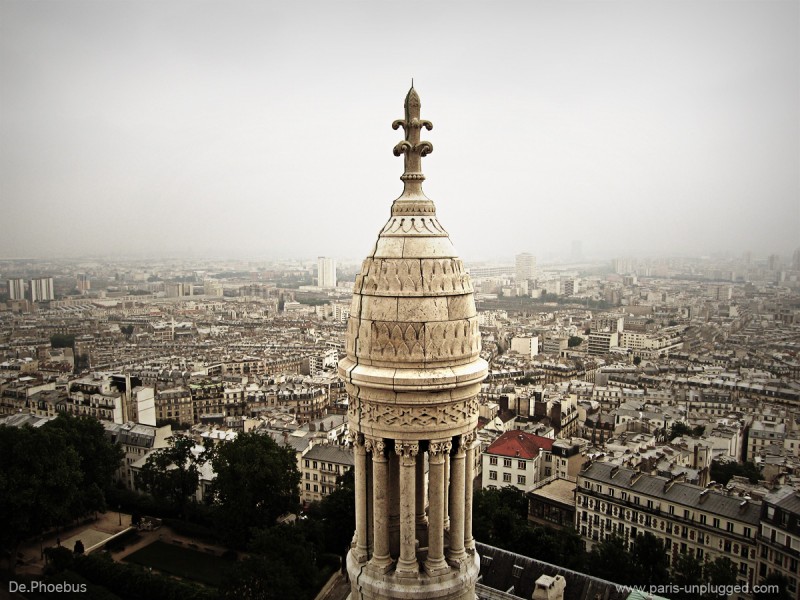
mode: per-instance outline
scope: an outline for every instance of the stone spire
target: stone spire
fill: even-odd
[[[337,367],[349,395],[348,424],[354,449],[356,489],[356,531],[347,561],[354,599],[417,598],[459,600],[474,599],[479,565],[472,536],[472,485],[480,385],[487,373],[487,364],[480,356],[480,337],[471,282],[435,212],[435,204],[422,193],[421,158],[433,151],[430,142],[420,141],[420,129],[432,129],[431,123],[420,119],[420,99],[412,86],[405,99],[405,119],[395,121],[392,127],[405,129],[405,139],[395,146],[395,155],[404,154],[403,193],[392,205],[392,213],[356,279],[346,337],[346,354]]]
[[[404,155],[404,173],[400,178],[404,183],[403,195],[394,202],[393,215],[396,209],[398,214],[408,214],[416,209],[420,213],[435,212],[434,204],[423,194],[421,183],[426,179],[422,171],[421,159],[434,151],[431,143],[427,141],[420,141],[420,131],[424,128],[430,131],[433,126],[430,121],[420,119],[421,103],[413,84],[405,98],[405,119],[395,120],[392,124],[393,129],[403,128],[405,132],[405,139],[394,146],[393,151],[395,156]]]

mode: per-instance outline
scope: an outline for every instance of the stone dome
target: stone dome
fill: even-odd
[[[406,97],[406,119],[393,122],[393,128],[404,127],[407,138],[395,146],[395,155],[405,154],[404,191],[393,203],[390,217],[356,278],[346,338],[346,357],[339,362],[339,372],[353,397],[394,405],[411,401],[409,397],[398,398],[397,393],[436,392],[435,397],[418,398],[425,403],[449,402],[462,396],[454,391],[460,388],[476,405],[474,385],[485,379],[488,364],[480,358],[481,343],[472,285],[446,231],[437,218],[435,205],[422,191],[421,157],[433,151],[430,143],[419,140],[420,128],[433,128],[429,121],[419,120],[419,98],[413,86]],[[477,423],[477,405],[461,408],[462,415],[471,414],[467,426]],[[351,414],[350,422],[362,423],[363,413]],[[391,426],[383,434],[396,433]],[[359,409],[351,405],[351,413]]]

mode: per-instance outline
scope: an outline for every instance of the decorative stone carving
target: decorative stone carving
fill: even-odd
[[[429,406],[409,406],[382,404],[369,402],[363,404],[362,420],[386,427],[402,427],[417,428],[444,425],[450,426],[464,422],[468,422],[479,410],[477,398],[471,398],[466,400],[448,404]]]
[[[389,296],[419,296],[472,294],[474,289],[460,259],[456,258],[431,258],[417,259],[371,258],[365,260],[355,282],[354,293],[359,294]],[[425,222],[424,217],[417,222]],[[387,227],[397,220],[393,219]]]
[[[409,442],[407,443],[402,443],[396,444],[395,450],[398,455],[402,457],[406,457],[415,458],[419,451],[419,442]]]
[[[375,439],[371,440],[373,456],[383,456],[386,448],[386,445],[383,439]]]
[[[437,455],[445,455],[449,454],[452,449],[452,443],[449,439],[445,441],[431,441],[429,444],[429,452],[432,456]]]
[[[389,220],[381,232],[382,236],[395,235],[400,235],[405,236],[417,234],[428,236],[447,236],[448,234],[441,225],[435,216],[423,217],[394,217]]]

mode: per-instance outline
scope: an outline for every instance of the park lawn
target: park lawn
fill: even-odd
[[[122,560],[150,568],[186,579],[216,587],[221,583],[224,567],[231,565],[231,561],[218,556],[194,549],[182,547],[160,541],[156,541],[127,556]]]

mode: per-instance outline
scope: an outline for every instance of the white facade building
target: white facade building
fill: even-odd
[[[335,288],[337,283],[336,272],[336,263],[335,259],[327,257],[318,257],[318,287],[325,288]]]

